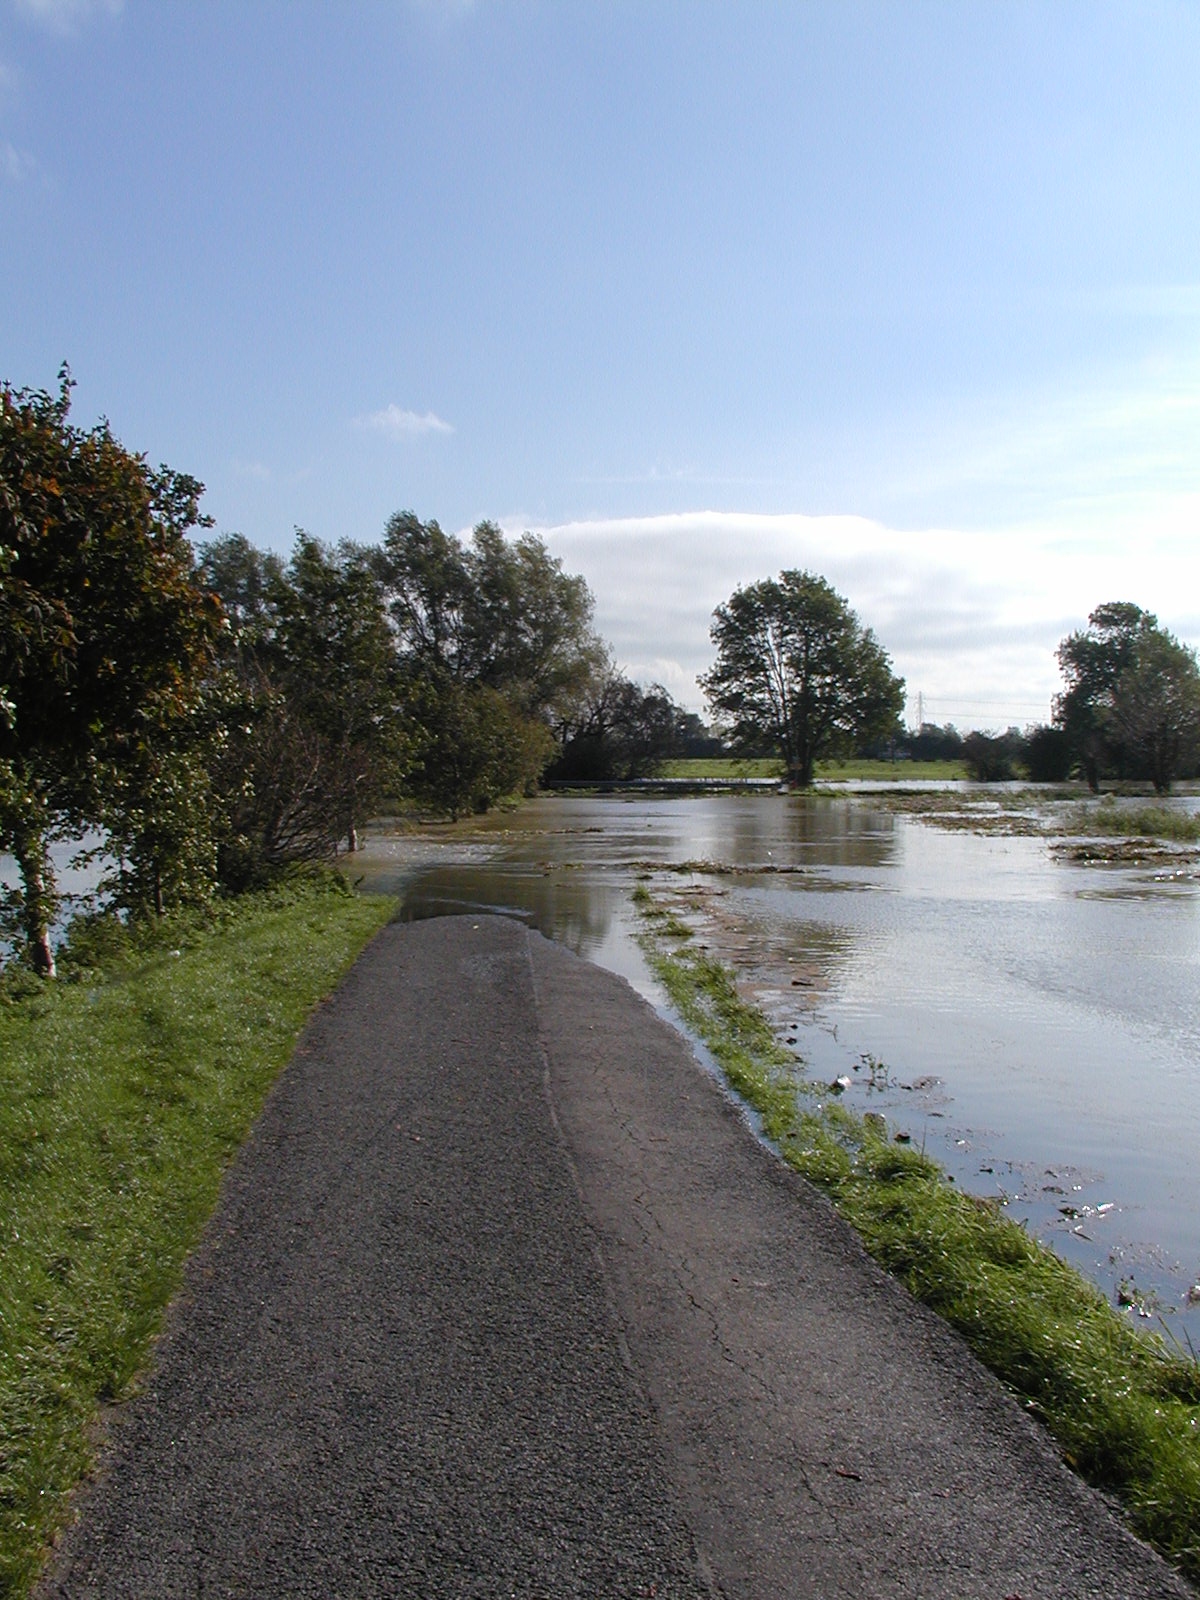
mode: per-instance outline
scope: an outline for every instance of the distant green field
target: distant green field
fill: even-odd
[[[966,770],[962,763],[950,761],[935,762],[849,760],[817,763],[816,781],[861,780],[937,780],[967,778]],[[662,776],[671,778],[720,779],[784,777],[784,768],[780,761],[773,758],[742,759],[732,758],[674,759],[663,764]]]

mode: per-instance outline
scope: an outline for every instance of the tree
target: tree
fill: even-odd
[[[493,522],[476,526],[469,547],[443,532],[436,522],[421,523],[411,511],[391,516],[375,566],[388,599],[399,654],[416,676],[477,684],[499,691],[520,711],[553,725],[605,660],[604,647],[592,629],[593,601],[584,579],[563,573],[560,562],[531,533],[510,544]]]
[[[1056,654],[1067,686],[1055,703],[1055,724],[1064,732],[1093,792],[1098,791],[1101,774],[1149,778],[1158,792],[1165,792],[1181,767],[1193,758],[1200,732],[1200,678],[1195,653],[1159,625],[1155,616],[1128,602],[1103,604],[1090,614],[1088,628],[1064,638]]]
[[[1054,704],[1054,723],[1064,731],[1092,792],[1098,792],[1101,771],[1114,768],[1123,776],[1123,750],[1112,721],[1112,710],[1118,682],[1125,671],[1133,662],[1143,624],[1156,625],[1156,620],[1131,603],[1116,602],[1098,606],[1089,616],[1088,628],[1068,635],[1058,647],[1057,657],[1066,687]]]
[[[220,802],[219,867],[222,882],[237,890],[259,881],[285,862],[333,856],[342,842],[354,851],[360,825],[382,796],[399,782],[407,750],[393,641],[378,577],[368,553],[348,542],[333,549],[299,531],[290,563],[256,550],[237,534],[205,546],[202,569],[224,604],[228,624],[222,645],[220,677],[213,688],[225,736],[212,768]]]
[[[962,742],[961,754],[972,780],[985,783],[1009,781],[1015,777],[1018,763],[1022,760],[1025,752],[1025,743],[1019,729],[1011,727],[1002,735],[989,734],[977,730],[969,732]]]
[[[606,658],[603,645],[592,629],[593,600],[584,578],[563,573],[560,560],[551,557],[540,540],[530,533],[510,544],[495,524],[484,521],[475,528],[465,562],[468,583],[465,609],[464,668],[473,679],[504,694],[526,714],[552,724],[585,685],[597,664]]]
[[[431,676],[410,684],[410,735],[412,742],[412,766],[405,787],[419,801],[456,819],[463,813],[487,811],[500,797],[533,788],[554,751],[553,737],[544,723],[520,713],[505,696],[490,687]]]
[[[398,773],[403,748],[392,636],[387,621],[382,588],[364,551],[346,541],[334,552],[299,530],[281,600],[280,640],[289,699],[324,742],[330,816],[335,839],[344,840],[352,853],[357,849],[358,827]]]
[[[1136,774],[1149,777],[1157,793],[1165,794],[1181,768],[1194,762],[1200,742],[1200,675],[1195,652],[1155,625],[1142,628],[1134,658],[1118,680],[1111,711],[1111,723]]]
[[[822,577],[792,569],[735,592],[726,604],[717,608],[711,633],[718,652],[714,666],[701,681],[712,707],[736,745],[745,750],[772,748],[783,759],[791,787],[809,787],[818,756],[843,750],[890,732],[904,707],[904,682],[893,675],[888,657],[869,629],[864,629],[846,602]]]
[[[503,793],[532,787],[554,752],[554,734],[569,723],[605,660],[604,648],[592,629],[592,599],[584,579],[567,575],[534,535],[510,544],[493,523],[479,523],[468,546],[407,511],[391,517],[373,565],[387,599],[414,758],[409,788],[420,801],[454,813],[485,808]]]
[[[1036,783],[1062,783],[1070,776],[1072,761],[1070,742],[1064,730],[1051,725],[1039,724],[1027,729],[1025,737],[1025,763],[1029,778]]]
[[[912,761],[955,761],[963,759],[963,739],[954,724],[948,723],[940,727],[931,723],[922,723],[916,732],[910,735],[906,742]]]
[[[164,855],[181,842],[144,827],[154,807],[143,779],[163,763],[196,710],[220,623],[219,604],[197,583],[188,531],[201,523],[198,481],[165,467],[154,470],[115,440],[106,421],[85,432],[69,423],[71,376],[61,369],[58,395],[0,387],[0,548],[4,553],[4,594],[0,619],[0,844],[14,853],[22,880],[19,915],[34,969],[51,977],[55,966],[48,935],[56,899],[48,846],[57,832],[120,822],[143,873],[162,882],[174,872]]]
[[[665,760],[681,752],[685,739],[686,715],[661,685],[655,684],[644,690],[611,667],[593,683],[592,690],[560,733],[560,753],[548,772],[553,778],[581,780],[624,780],[650,776],[659,770]]]

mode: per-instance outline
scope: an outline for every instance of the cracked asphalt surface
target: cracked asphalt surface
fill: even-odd
[[[949,1331],[878,1270],[821,1198],[764,1149],[682,1040],[626,985],[512,921],[481,915],[387,928],[312,1022],[232,1172],[141,1393],[113,1424],[104,1463],[39,1592],[40,1596],[511,1597],[1021,1597],[1195,1596],[1058,1459],[1049,1441]]]

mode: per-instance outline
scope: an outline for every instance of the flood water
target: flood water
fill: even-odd
[[[678,902],[709,949],[737,966],[744,991],[761,1003],[817,1083],[849,1077],[848,1103],[884,1113],[893,1129],[934,1155],[964,1188],[993,1197],[1106,1289],[1135,1301],[1128,1313],[1200,1343],[1200,1307],[1188,1303],[1188,1290],[1200,1281],[1200,1227],[1196,1175],[1200,1136],[1200,883],[1190,869],[1078,865],[1055,856],[1045,839],[944,831],[863,798],[746,795],[687,798],[544,798],[472,828],[372,837],[360,861],[368,886],[399,893],[409,918],[487,908],[518,916],[590,959],[619,972],[666,1012],[634,938],[638,921],[630,896],[639,876]]]

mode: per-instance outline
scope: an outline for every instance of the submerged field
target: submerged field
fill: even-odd
[[[876,1258],[962,1333],[975,1352],[1053,1433],[1066,1459],[1090,1482],[1121,1497],[1137,1530],[1193,1578],[1200,1577],[1200,1368],[1193,1353],[1138,1332],[1111,1309],[1096,1289],[991,1204],[959,1191],[944,1170],[875,1112],[858,1117],[842,1105],[843,1084],[821,1084],[804,1075],[763,1014],[741,999],[732,972],[697,946],[691,928],[662,900],[640,885],[635,892],[647,958],[679,1014],[710,1051],[729,1083],[760,1117],[762,1131],[787,1163],[827,1193]]]
[[[137,943],[110,929],[80,943],[57,986],[7,984],[0,1015],[0,1596],[23,1596],[66,1506],[65,1496],[92,1460],[92,1429],[100,1407],[125,1396],[136,1382],[185,1258],[214,1204],[220,1179],[307,1018],[394,909],[390,901],[357,897],[326,881],[247,898],[209,917],[169,921]]]

